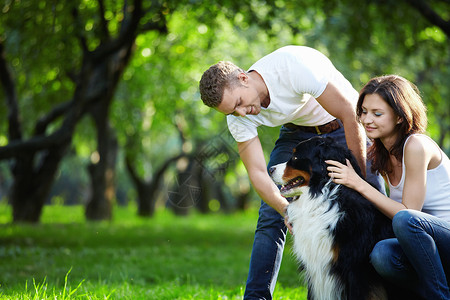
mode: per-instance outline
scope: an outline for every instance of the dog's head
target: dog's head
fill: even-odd
[[[301,142],[294,148],[292,156],[287,162],[276,165],[270,168],[269,172],[273,180],[276,184],[281,185],[280,191],[283,196],[288,197],[293,197],[298,196],[305,192],[305,187],[313,197],[321,193],[322,189],[331,178],[328,176],[326,160],[334,160],[346,164],[346,159],[348,159],[357,173],[361,176],[361,172],[356,160],[350,150],[344,146],[334,142],[332,138],[315,137],[308,140]]]

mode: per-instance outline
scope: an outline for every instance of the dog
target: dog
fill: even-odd
[[[334,183],[328,175],[326,160],[335,160],[345,164],[348,159],[356,171],[361,177],[361,171],[354,156],[348,148],[335,142],[330,138],[315,137],[300,143],[296,146],[289,161],[274,166],[269,169],[270,176],[276,184],[281,185],[280,191],[283,196],[292,199],[287,209],[288,219],[292,226],[293,238],[293,252],[304,270],[308,288],[308,300],[326,300],[351,299],[358,300],[398,298],[391,296],[386,284],[376,272],[370,263],[369,256],[375,244],[380,240],[394,237],[391,220],[378,211],[375,206],[355,191],[342,185]]]

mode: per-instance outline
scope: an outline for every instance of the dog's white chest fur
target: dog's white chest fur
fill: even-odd
[[[308,187],[302,187],[303,191],[302,195],[288,206],[287,212],[289,219],[293,226],[293,230],[294,252],[299,262],[303,264],[305,268],[307,278],[313,290],[314,299],[329,300],[341,299],[344,288],[337,278],[330,273],[333,257],[333,237],[332,232],[343,213],[339,211],[337,204],[333,206],[331,203],[335,203],[332,199],[334,198],[339,185],[330,191],[328,183],[323,190],[323,194],[316,198],[311,198],[309,194]]]

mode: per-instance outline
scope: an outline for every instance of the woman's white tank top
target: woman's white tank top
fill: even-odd
[[[431,140],[440,149],[441,155],[441,162],[436,168],[427,170],[426,185],[426,194],[422,210],[424,212],[441,218],[450,222],[450,161],[447,156],[432,139],[425,135],[420,136],[425,136]],[[390,191],[390,198],[398,202],[402,202],[402,198],[405,176],[404,151],[405,145],[403,149],[402,170],[402,174],[401,179],[398,185],[394,186],[390,183],[389,178],[387,178]],[[406,144],[411,135],[405,142]]]

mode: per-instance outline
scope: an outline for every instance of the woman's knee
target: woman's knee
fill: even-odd
[[[377,269],[377,266],[381,264],[380,263],[384,261],[387,254],[387,251],[385,250],[384,241],[379,241],[374,247],[370,255],[370,261],[373,266]]]
[[[403,238],[401,237],[406,236],[414,230],[413,229],[417,227],[418,221],[421,218],[415,213],[418,211],[407,209],[406,210],[402,210],[395,214],[392,221],[392,225],[394,233],[397,238]]]
[[[411,215],[411,211],[407,209],[405,210],[401,210],[394,215],[393,220],[392,219],[393,226],[396,226],[404,224],[410,219]]]
[[[384,277],[390,274],[395,267],[394,259],[396,250],[395,243],[399,243],[394,239],[386,239],[388,240],[383,240],[377,243],[374,247],[370,255],[370,261],[373,266],[378,273]]]

